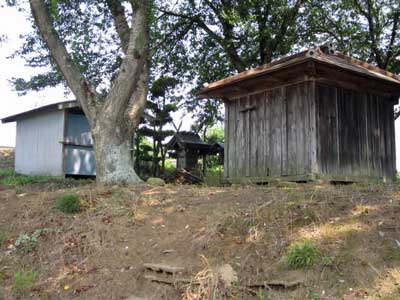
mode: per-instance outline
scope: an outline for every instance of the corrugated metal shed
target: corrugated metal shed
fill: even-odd
[[[69,175],[92,176],[96,175],[95,160],[93,145],[89,123],[78,104],[76,100],[56,103],[41,107],[2,119],[2,123],[17,122],[16,148],[15,159],[15,169],[18,173],[25,174],[62,176]]]

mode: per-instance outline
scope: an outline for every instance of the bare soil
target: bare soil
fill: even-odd
[[[395,300],[400,298],[400,195],[395,185],[333,185],[325,183],[301,184],[281,183],[268,186],[203,187],[184,185],[156,187],[147,185],[131,187],[97,187],[93,184],[65,189],[47,185],[0,188],[0,233],[5,237],[0,247],[0,299],[15,299],[18,295],[12,289],[16,272],[31,270],[38,274],[33,287],[19,295],[23,299],[248,299],[380,299]],[[318,249],[320,258],[311,268],[293,270],[288,267],[285,255],[290,244],[302,240],[312,241]],[[83,211],[74,215],[67,215],[55,209],[55,200],[59,195],[77,193],[81,198]],[[38,229],[44,229],[32,250],[14,246],[22,233],[30,235]],[[185,268],[173,276],[145,270],[145,262]],[[238,280],[229,286],[221,282],[215,270],[227,264],[235,271]],[[271,286],[260,290],[248,287],[253,284],[272,281],[285,283],[301,282],[293,287]],[[191,278],[192,284],[177,281],[173,284],[152,282],[144,277],[149,274],[170,280]]]

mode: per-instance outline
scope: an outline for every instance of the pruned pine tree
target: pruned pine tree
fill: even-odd
[[[154,80],[150,89],[151,95],[150,99],[147,102],[143,118],[143,124],[138,131],[138,134],[142,136],[149,137],[152,141],[152,151],[153,155],[152,164],[152,176],[158,176],[164,172],[165,168],[165,163],[167,151],[167,146],[165,142],[168,137],[172,136],[176,132],[170,128],[172,128],[173,119],[171,114],[177,111],[179,102],[181,97],[173,94],[172,91],[174,87],[179,83],[174,77],[162,76]]]

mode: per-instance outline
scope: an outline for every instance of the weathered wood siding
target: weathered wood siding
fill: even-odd
[[[332,85],[317,84],[316,91],[317,119],[317,159],[320,174],[335,176],[364,176],[393,178],[395,172],[395,144],[393,110],[393,103],[386,98],[375,94],[346,89]]]
[[[45,111],[30,115],[17,121],[16,147],[15,160],[15,171],[22,174],[44,175],[63,176],[63,164],[62,143],[64,127],[64,111],[53,111],[49,112]]]
[[[188,171],[196,171],[198,167],[198,160],[199,156],[197,152],[197,150],[191,150],[187,149],[189,150],[181,150],[177,151],[178,156],[177,159],[177,170],[184,169]]]
[[[230,100],[225,102],[225,116],[226,120],[225,127],[225,177],[231,181],[240,181],[247,178],[261,181],[265,178],[287,176],[299,176],[311,173],[312,150],[311,146],[315,132],[314,101],[311,81],[282,87]]]

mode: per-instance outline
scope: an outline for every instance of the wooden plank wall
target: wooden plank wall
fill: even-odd
[[[277,88],[263,92],[242,97],[225,102],[225,177],[232,180],[240,178],[258,178],[305,175],[311,173],[311,127],[313,104],[311,97],[311,82],[304,82],[297,84]]]
[[[320,173],[327,175],[342,176],[354,176],[393,177],[395,172],[395,144],[393,110],[393,104],[382,96],[369,93],[346,89],[340,87],[317,84],[316,96],[317,114],[317,138],[318,142],[317,157]]]

